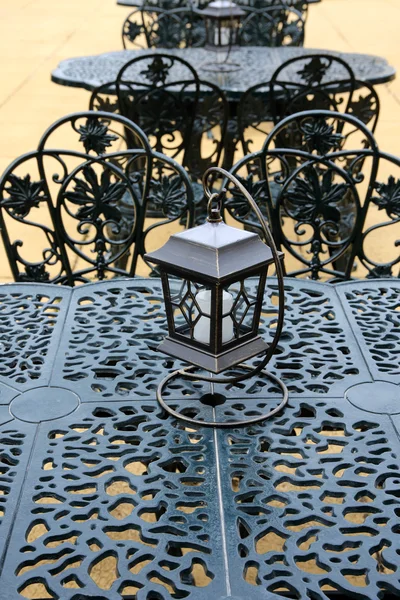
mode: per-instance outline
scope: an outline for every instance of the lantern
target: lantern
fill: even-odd
[[[246,14],[239,6],[229,0],[216,0],[213,2],[209,3],[207,7],[203,9],[197,9],[196,13],[202,16],[205,20],[206,32],[206,48],[216,50],[225,49],[239,45],[239,33],[241,20]]]
[[[238,382],[252,375],[251,371],[233,378],[213,378],[193,373],[200,368],[216,375],[264,352],[265,358],[255,371],[260,372],[272,354],[282,329],[284,304],[281,259],[283,255],[277,252],[271,234],[257,205],[242,185],[232,176],[222,169],[214,167],[208,170],[203,179],[206,194],[209,198],[207,221],[203,225],[172,235],[163,247],[145,256],[148,261],[158,265],[161,275],[168,327],[168,335],[159,347],[160,351],[194,365],[185,370],[185,376],[216,383]],[[223,222],[220,212],[221,194],[212,194],[207,187],[207,177],[216,172],[225,175],[238,186],[259,217],[269,246],[262,242],[258,234],[229,226]],[[268,268],[275,263],[278,278],[280,302],[277,329],[272,344],[265,343],[258,332]],[[171,414],[192,422],[191,418],[175,412],[162,400],[162,389],[170,379],[183,374],[181,370],[170,375],[160,384],[158,398],[163,407]],[[284,404],[287,400],[287,391],[283,383],[268,374],[284,391]],[[251,420],[251,422],[265,419],[269,414]],[[222,424],[200,422],[204,425],[216,426]]]
[[[227,55],[224,61],[212,63],[212,62],[203,65],[203,69],[210,71],[221,72],[228,72],[240,69],[240,65],[234,63],[228,62],[229,55],[231,50],[239,46],[239,40],[241,21],[246,14],[239,6],[229,0],[216,0],[208,4],[207,8],[194,10],[199,15],[205,20],[206,36],[206,41],[205,48],[216,52],[227,51]]]

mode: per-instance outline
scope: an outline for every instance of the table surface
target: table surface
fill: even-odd
[[[284,47],[276,48],[254,47],[245,47],[231,53],[231,61],[240,65],[240,70],[229,73],[214,73],[204,70],[204,65],[215,60],[215,54],[203,48],[176,49],[170,50],[161,49],[155,50],[124,50],[91,56],[72,58],[61,61],[56,69],[52,71],[51,77],[54,82],[63,85],[79,87],[91,90],[105,83],[114,81],[121,67],[133,58],[143,54],[159,52],[177,55],[190,63],[200,74],[202,79],[215,83],[231,96],[239,96],[253,85],[264,82],[269,82],[275,70],[284,62],[293,57],[316,53],[324,53],[338,56],[348,62],[358,79],[375,84],[383,83],[394,79],[396,73],[394,68],[389,64],[385,58],[365,54],[345,53],[315,49]],[[333,67],[329,72],[334,79],[335,73]],[[340,78],[344,77],[341,72]]]
[[[157,2],[145,0],[117,0],[117,4],[121,6],[127,6],[138,7],[143,5],[148,6],[157,5]],[[307,4],[314,4],[319,3],[323,0],[305,0],[306,5]]]
[[[140,600],[216,600],[228,597],[244,600],[327,598],[338,589],[344,598],[393,598],[399,596],[400,513],[399,482],[400,443],[400,280],[360,281],[333,286],[298,280],[285,280],[287,309],[283,334],[269,369],[283,378],[290,389],[289,406],[265,424],[234,430],[195,429],[164,415],[155,399],[155,390],[162,377],[180,364],[155,350],[167,329],[158,280],[116,280],[71,288],[37,284],[13,284],[0,286],[0,563],[1,599],[44,598],[114,600],[125,598]],[[228,400],[215,411],[226,418],[255,415],[279,403],[279,394],[264,380],[257,378],[225,391]],[[211,409],[196,400],[202,392],[198,381],[169,389],[167,397],[172,406],[189,408],[201,418],[209,418]],[[262,328],[265,339],[273,335],[277,287],[274,278],[268,283]]]

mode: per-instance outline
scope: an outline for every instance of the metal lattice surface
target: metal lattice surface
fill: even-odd
[[[235,61],[241,66],[240,70],[231,73],[214,75],[207,73],[207,80],[217,85],[230,95],[242,94],[253,85],[270,80],[275,70],[288,59],[316,53],[320,55],[323,50],[287,47],[275,48],[253,47],[243,47],[234,54]],[[81,87],[91,90],[115,79],[120,69],[132,58],[148,53],[148,50],[141,50],[129,51],[124,50],[93,56],[72,58],[62,61],[52,73],[52,80],[57,83],[70,86]],[[357,79],[368,81],[372,83],[381,83],[394,79],[395,71],[384,58],[370,55],[330,52],[324,52],[342,58],[350,65]],[[201,66],[211,61],[212,53],[202,48],[168,49],[169,54],[180,57],[187,61],[197,70],[201,70]],[[329,73],[333,80],[339,79],[337,71],[333,70]],[[131,73],[140,79],[140,75]],[[245,71],[247,77],[242,77]]]
[[[90,284],[73,289],[39,284],[2,285],[0,296],[2,341],[7,343],[0,356],[0,565],[1,599],[129,600],[216,599],[263,600],[287,598],[322,600],[331,598],[390,599],[400,596],[398,558],[400,554],[399,443],[400,421],[399,356],[399,281],[391,280],[349,282],[335,286],[287,279],[285,289],[287,310],[284,331],[270,370],[284,379],[290,390],[289,404],[283,412],[261,425],[218,431],[189,426],[165,416],[155,399],[156,385],[179,364],[155,350],[167,330],[159,282],[136,279]],[[243,387],[222,390],[228,401],[214,409],[198,402],[205,384],[183,382],[169,388],[166,398],[171,407],[201,419],[233,419],[255,416],[269,410],[280,397],[262,379],[251,379]],[[265,339],[272,335],[276,313],[276,281],[268,279],[261,330]]]

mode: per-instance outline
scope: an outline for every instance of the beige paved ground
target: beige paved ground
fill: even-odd
[[[70,112],[87,108],[89,94],[83,90],[59,86],[50,81],[50,72],[61,59],[121,49],[120,28],[128,9],[117,6],[115,0],[0,0],[0,167],[1,171],[18,155],[35,147],[39,137],[46,127],[59,117]],[[384,56],[400,71],[400,39],[398,35],[400,20],[400,0],[325,0],[320,4],[311,7],[307,29],[306,46],[347,51],[373,53]],[[382,149],[400,155],[400,77],[396,81],[378,88],[382,104],[382,112],[377,132],[378,141]],[[10,280],[9,269],[1,246],[0,251],[0,281]]]

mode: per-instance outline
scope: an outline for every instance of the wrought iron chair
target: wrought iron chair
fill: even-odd
[[[139,125],[149,138],[150,144],[156,151],[164,153],[176,159],[185,166],[185,156],[189,145],[200,93],[200,80],[194,68],[186,61],[178,57],[164,53],[150,53],[141,55],[127,62],[121,69],[116,78],[115,84],[120,113]]]
[[[379,97],[371,84],[356,80],[352,70],[344,60],[327,54],[313,54],[301,57],[296,57],[285,62],[275,71],[270,83],[262,83],[248,89],[241,99],[238,108],[238,127],[242,148],[245,154],[260,148],[265,136],[269,134],[275,124],[285,117],[304,110],[330,110],[352,114],[357,117],[374,132],[376,127],[379,115]],[[294,138],[290,144],[296,144]]]
[[[225,95],[216,85],[200,80],[195,71],[186,61],[172,55],[158,53],[138,57],[128,62],[119,72],[115,84],[120,112],[138,124],[148,136],[153,148],[176,159],[186,168],[192,179],[196,205],[196,223],[202,222],[206,215],[206,204],[201,183],[201,176],[206,168],[219,164],[224,143],[228,117],[228,105]]]
[[[169,228],[172,221],[178,224],[184,215],[189,227],[193,224],[194,208],[191,184],[186,172],[175,161],[152,150],[146,136],[140,128],[122,116],[101,112],[86,111],[66,116],[49,127],[40,140],[37,149],[18,158],[7,168],[0,179],[0,229],[14,279],[18,281],[35,281],[73,285],[107,277],[134,276],[138,265],[152,241],[157,244],[161,225]],[[159,208],[161,218],[149,221],[147,211],[150,203]],[[27,241],[31,230],[35,232],[35,248]],[[60,140],[71,140],[68,148],[60,149]],[[126,144],[128,132],[130,144]]]
[[[122,40],[124,49],[149,48],[164,48],[168,49],[177,48],[200,47],[205,46],[206,34],[204,21],[192,9],[190,5],[169,10],[159,7],[145,6],[130,13],[122,25]]]
[[[369,277],[390,275],[400,262],[398,247],[400,215],[400,160],[380,154],[373,135],[365,125],[352,116],[330,111],[307,111],[290,116],[278,124],[268,137],[261,151],[245,156],[232,170],[256,199],[271,225],[276,242],[286,255],[286,274],[290,276],[304,276],[316,279],[344,280],[353,277],[355,265],[357,274]],[[235,219],[252,228],[256,227],[241,195],[228,187],[225,208]],[[372,244],[377,231],[384,227],[390,229],[393,245],[386,256],[380,249],[380,261]],[[277,142],[288,138],[284,131],[288,129],[297,141],[295,148],[288,144],[279,146]],[[388,163],[392,171],[396,167],[397,174],[388,176]],[[384,211],[388,218],[380,218]]]
[[[200,81],[200,89],[196,112],[190,137],[191,141],[185,155],[185,167],[192,181],[193,192],[196,209],[196,215],[195,220],[197,224],[203,222],[206,216],[206,200],[201,182],[202,175],[210,166],[219,166],[225,153],[225,145],[227,126],[229,118],[229,107],[225,94],[215,85],[208,82]],[[118,99],[116,95],[116,82],[108,82],[97,88],[92,93],[89,106],[89,110],[101,110],[119,114]],[[149,214],[159,217],[159,211],[155,207]]]
[[[304,20],[300,12],[284,4],[280,4],[259,8],[245,8],[247,14],[242,23],[240,30],[240,46],[261,46],[270,47],[293,46],[302,46],[304,42]]]

